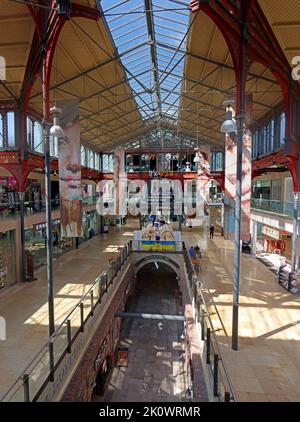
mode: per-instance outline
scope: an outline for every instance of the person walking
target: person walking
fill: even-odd
[[[196,256],[201,259],[201,253],[200,248],[197,244],[194,248],[196,253]]]
[[[210,239],[213,239],[214,237],[214,227],[213,223],[210,227]]]

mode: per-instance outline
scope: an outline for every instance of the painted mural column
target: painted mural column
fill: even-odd
[[[196,216],[204,222],[208,225],[209,213],[207,202],[209,195],[210,168],[209,160],[210,154],[210,145],[204,145],[196,150],[196,155],[195,159],[198,166],[197,176],[196,203]]]

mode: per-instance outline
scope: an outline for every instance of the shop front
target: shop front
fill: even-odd
[[[0,232],[0,289],[10,286],[16,282],[16,268],[15,245],[15,230],[11,230],[6,232]]]
[[[79,238],[78,239],[78,244],[80,244],[86,241],[99,234],[100,232],[100,217],[95,209],[92,211],[87,211],[83,212],[83,237]]]
[[[47,264],[46,263],[47,258],[46,243],[46,223],[41,223],[37,224],[30,228],[25,230],[25,247],[27,258],[27,262],[32,262],[33,267],[34,271]],[[61,237],[60,219],[56,219],[52,221],[52,229],[53,251],[53,257],[56,258],[71,250],[73,247],[73,243],[72,239],[64,238]]]
[[[256,246],[257,254],[260,255],[262,254],[275,255],[275,258],[280,256],[286,259],[281,260],[291,262],[292,240],[292,234],[286,231],[271,227],[258,223],[257,226],[257,239]]]
[[[10,176],[0,176],[0,210],[1,214],[14,213],[18,208],[18,203],[17,183],[14,177]]]

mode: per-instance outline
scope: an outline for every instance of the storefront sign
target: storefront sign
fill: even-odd
[[[263,226],[262,229],[262,233],[268,236],[278,240],[280,239],[280,232],[278,230],[265,226]]]
[[[36,224],[35,227],[36,230],[41,230],[46,228],[46,223],[39,223],[41,224]],[[59,225],[60,223],[60,219],[55,219],[57,220],[52,220],[52,225]]]
[[[80,146],[80,130],[78,106],[78,102],[70,101],[65,101],[59,105],[63,111],[62,125],[64,130],[64,137],[58,139],[59,173],[60,199],[61,223],[61,235],[64,237],[83,237],[82,220],[82,200]]]

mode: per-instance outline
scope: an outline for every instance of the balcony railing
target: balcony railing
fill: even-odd
[[[222,354],[218,339],[216,335],[213,323],[210,316],[211,314],[207,305],[201,283],[199,283],[197,275],[195,271],[195,267],[184,244],[183,245],[183,252],[190,288],[193,295],[193,305],[195,310],[196,320],[200,327],[201,339],[204,345],[204,349],[203,349],[205,361],[208,366],[213,394],[216,400],[222,402],[236,401],[234,389]]]
[[[251,201],[251,207],[258,210],[267,211],[272,213],[286,216],[291,217],[293,217],[294,202],[288,202],[275,200],[257,199],[252,198]],[[299,207],[298,218],[300,218],[300,209]]]
[[[66,355],[71,356],[73,348],[78,350],[78,344],[74,347],[74,343],[78,336],[85,332],[85,328],[99,310],[103,296],[107,293],[109,287],[114,281],[117,275],[127,260],[132,251],[132,245],[130,241],[128,244],[121,248],[117,259],[111,261],[109,267],[99,275],[83,297],[68,315],[27,367],[23,373],[9,389],[0,399],[0,401],[11,402],[26,402],[37,401],[49,382],[54,382]]]

